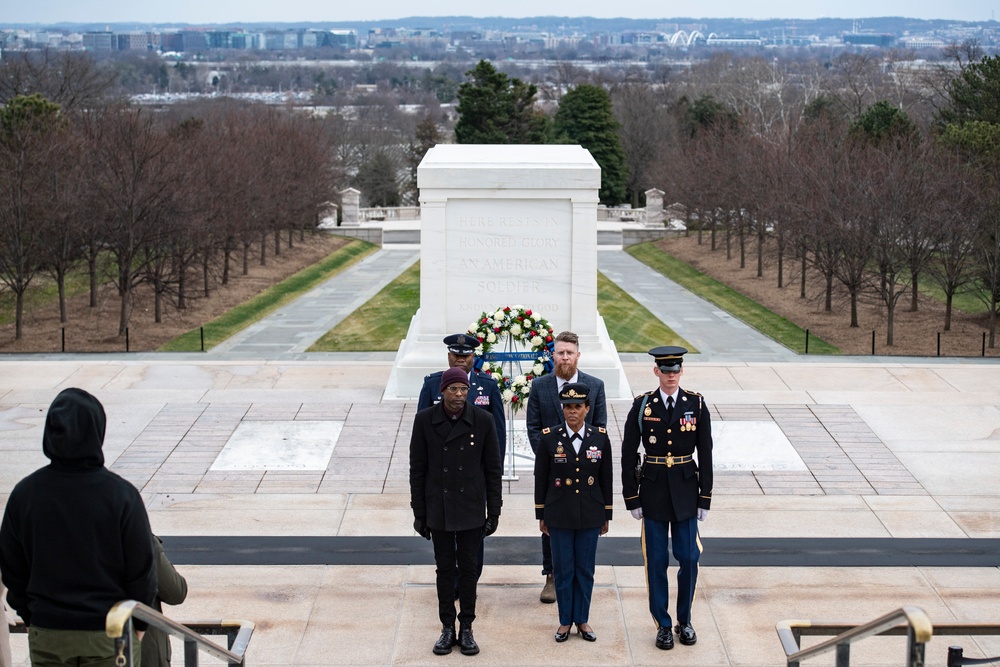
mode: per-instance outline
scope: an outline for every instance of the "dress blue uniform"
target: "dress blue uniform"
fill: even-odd
[[[543,429],[535,461],[535,506],[536,518],[544,521],[551,540],[553,572],[561,626],[588,624],[598,538],[606,522],[612,519],[613,505],[613,474],[612,449],[606,429],[585,424],[581,425],[582,437],[578,452],[573,442],[575,436],[565,422],[559,426]],[[565,402],[585,402],[589,388],[582,383],[566,384],[560,394]],[[571,395],[583,400],[566,400]]]
[[[621,455],[623,493],[628,510],[641,508],[643,517],[642,544],[645,559],[650,611],[659,629],[671,630],[671,618],[668,608],[668,532],[673,554],[679,564],[677,579],[677,627],[690,626],[692,605],[697,582],[699,556],[702,549],[697,526],[697,511],[710,509],[713,481],[710,413],[701,395],[678,388],[675,408],[668,409],[658,388],[636,397],[626,420]],[[652,350],[661,372],[679,372],[684,348],[663,347]],[[682,643],[694,643],[694,631],[687,635],[680,633]],[[641,444],[645,452],[644,462],[640,464],[638,448]],[[661,647],[658,634],[659,648],[672,648],[672,637]]]

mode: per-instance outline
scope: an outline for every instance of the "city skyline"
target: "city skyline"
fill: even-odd
[[[401,0],[372,0],[366,3],[336,5],[320,0],[291,0],[278,4],[261,0],[220,0],[210,3],[194,0],[179,0],[169,3],[136,3],[131,0],[106,0],[96,7],[76,0],[40,0],[5,7],[1,17],[5,23],[178,23],[201,24],[226,23],[274,23],[396,20],[416,16],[530,17],[549,16],[652,19],[707,18],[788,19],[898,17],[968,21],[994,20],[1000,0],[969,0],[958,3],[942,3],[938,0],[879,0],[872,2],[853,0],[802,3],[794,0],[770,0],[752,5],[737,0],[683,1],[668,5],[650,0],[628,0],[613,3],[590,0],[551,0],[543,4],[526,0],[511,0],[481,11],[475,3],[456,0],[426,0],[418,4]]]

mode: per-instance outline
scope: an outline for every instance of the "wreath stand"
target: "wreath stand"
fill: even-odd
[[[547,320],[520,305],[502,307],[494,311],[483,312],[468,331],[480,341],[481,351],[477,351],[476,369],[485,366],[499,386],[502,395],[511,391],[511,402],[503,401],[509,407],[506,449],[508,456],[506,474],[501,477],[505,481],[515,481],[519,479],[516,473],[515,458],[514,415],[522,408],[530,393],[530,386],[534,379],[552,371],[553,365],[552,359],[554,346],[553,329]],[[522,362],[529,362],[531,370],[526,373],[522,371]],[[503,344],[503,351],[493,351],[494,344]],[[534,371],[540,362],[543,370],[536,375]],[[519,455],[523,458],[533,460],[533,456]]]

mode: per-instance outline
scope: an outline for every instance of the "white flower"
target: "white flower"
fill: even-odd
[[[497,340],[497,336],[491,331],[487,336],[486,341],[491,344],[495,343]]]
[[[478,322],[474,322],[468,327],[467,332],[467,333],[472,334],[476,334],[478,330],[479,324]]]
[[[514,395],[514,392],[509,389],[503,391],[502,396],[502,397],[504,401],[509,403]]]
[[[529,329],[533,326],[533,322],[531,318],[527,317],[523,320],[523,324],[525,328]]]
[[[540,363],[536,363],[532,368],[532,374],[536,376],[540,375],[544,370],[544,366]]]
[[[522,333],[521,326],[517,323],[511,324],[510,331],[511,335],[518,336]]]
[[[533,337],[530,341],[530,344],[534,347],[538,347],[542,345],[543,341],[541,337],[536,335],[537,336]]]
[[[504,319],[505,315],[505,314],[502,309],[500,309],[494,313],[493,317],[495,320],[500,321]]]
[[[514,378],[513,383],[516,385],[521,385],[526,384],[527,381],[525,376],[523,375],[518,375]]]

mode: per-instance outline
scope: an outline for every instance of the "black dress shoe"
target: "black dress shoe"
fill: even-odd
[[[565,632],[561,632],[557,629],[554,635],[555,641],[560,643],[568,640],[570,632],[571,626],[569,626]]]
[[[434,645],[433,650],[433,654],[442,655],[450,654],[452,651],[452,647],[457,644],[456,635],[455,631],[453,627],[444,627],[441,636]]]
[[[657,632],[656,641],[656,648],[664,650],[671,650],[674,646],[674,640],[670,627],[660,627]]]
[[[675,627],[675,632],[677,633],[679,642],[684,645],[694,645],[698,639],[692,626],[689,621],[688,623],[678,624]]]
[[[459,634],[458,643],[461,653],[465,655],[475,655],[479,653],[479,648],[473,636],[471,627],[466,628],[461,628]]]
[[[596,641],[597,637],[595,633],[591,631],[586,631],[581,628],[579,624],[577,624],[577,632],[584,640],[592,642]]]

